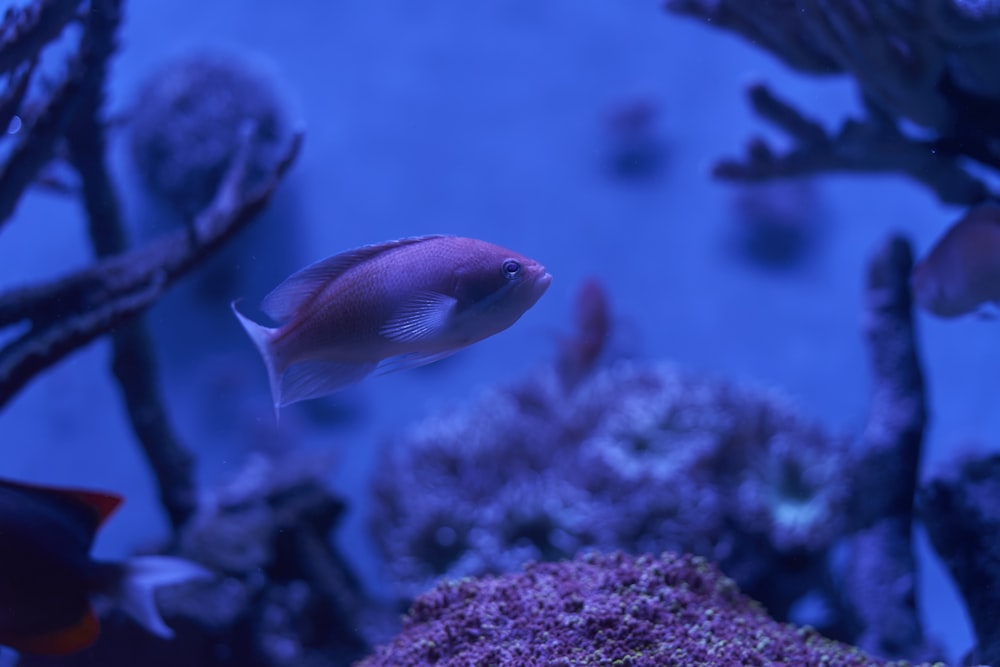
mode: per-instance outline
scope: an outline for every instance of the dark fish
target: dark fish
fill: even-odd
[[[160,617],[153,595],[157,587],[211,576],[208,571],[186,560],[161,556],[137,557],[124,562],[95,561],[89,554],[96,531],[122,501],[121,497],[110,493],[31,485],[0,479],[0,643],[25,653],[64,655],[83,649],[95,641],[99,633],[98,620],[91,606],[92,596],[107,596],[152,633],[162,637],[171,637],[173,633]]]
[[[984,204],[972,208],[937,241],[926,257],[914,267],[911,277],[911,289],[916,303],[929,312],[942,317],[955,317],[978,311],[989,304],[1000,305],[1000,207],[995,204]]]
[[[290,276],[264,299],[260,308],[281,326],[270,328],[252,321],[231,306],[260,352],[267,367],[275,409],[291,403],[332,393],[378,370],[388,372],[428,364],[509,327],[544,294],[552,278],[540,264],[511,251],[480,240],[450,236],[424,236],[366,246],[321,260]]]

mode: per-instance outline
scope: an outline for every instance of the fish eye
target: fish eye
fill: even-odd
[[[504,275],[507,279],[514,279],[521,273],[522,267],[521,263],[514,259],[508,259],[503,262],[501,269]]]

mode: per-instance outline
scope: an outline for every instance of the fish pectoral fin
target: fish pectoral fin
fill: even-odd
[[[388,321],[380,327],[379,334],[394,342],[411,342],[425,340],[432,337],[445,328],[457,304],[457,300],[447,295],[435,292],[420,292],[400,307]]]
[[[23,636],[19,635],[0,635],[0,644],[9,646],[23,653],[50,656],[64,656],[83,650],[95,642],[99,634],[99,623],[95,613],[91,608],[87,607],[84,615],[72,626],[40,634]]]
[[[460,348],[451,349],[432,353],[421,353],[417,352],[401,355],[383,360],[379,365],[376,372],[377,375],[382,375],[398,371],[410,369],[429,364],[450,356],[460,350]]]
[[[280,398],[277,403],[281,406],[330,394],[359,381],[376,369],[376,362],[351,363],[321,360],[312,360],[294,364],[284,372],[281,378]]]

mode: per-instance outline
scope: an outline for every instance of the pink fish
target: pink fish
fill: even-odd
[[[911,275],[911,289],[916,303],[929,312],[944,318],[956,317],[979,310],[989,302],[1000,306],[1000,205],[984,204],[972,208],[945,233],[932,248],[926,257],[915,266]]]
[[[261,309],[280,326],[271,328],[252,321],[231,306],[260,352],[267,368],[276,413],[281,406],[332,393],[376,371],[387,372],[428,364],[509,327],[541,297],[552,279],[541,264],[511,251],[480,240],[449,236],[424,236],[365,246],[321,260],[290,276],[262,300]]]

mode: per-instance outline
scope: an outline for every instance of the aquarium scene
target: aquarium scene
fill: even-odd
[[[723,667],[1000,666],[1000,2],[979,0],[6,0],[0,20],[0,667]]]

